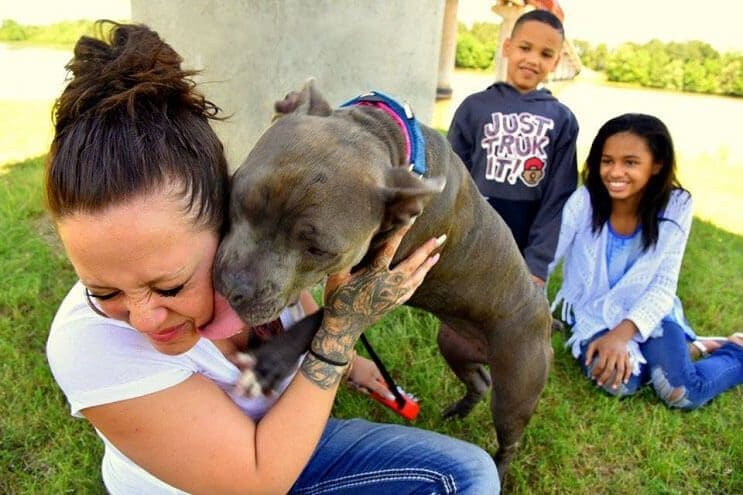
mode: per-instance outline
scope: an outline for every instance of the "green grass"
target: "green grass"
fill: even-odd
[[[101,493],[99,469],[102,446],[89,425],[82,421],[73,420],[49,372],[44,353],[46,337],[55,309],[75,278],[61,251],[53,244],[54,237],[43,213],[41,192],[42,176],[42,159],[34,159],[9,167],[6,174],[0,176],[0,261],[0,370],[0,493],[63,493],[69,490],[75,493]]]
[[[0,99],[0,174],[8,163],[19,161],[47,152],[53,136],[52,116],[52,108],[53,102],[49,100],[10,100]]]
[[[514,494],[554,493],[588,494],[597,493],[661,494],[684,493],[743,493],[742,386],[719,397],[703,409],[687,413],[669,410],[648,390],[622,401],[600,394],[580,374],[577,364],[564,348],[562,335],[553,336],[555,358],[550,380],[512,468]],[[51,317],[75,277],[58,246],[41,207],[42,157],[9,166],[0,180],[0,352],[0,494],[74,493],[103,493],[99,472],[102,444],[86,421],[70,418],[67,404],[51,378],[43,351]],[[368,333],[373,345],[400,384],[420,398],[422,409],[415,425],[474,442],[492,452],[497,448],[487,403],[480,403],[469,417],[460,421],[442,421],[441,409],[459,398],[463,389],[444,364],[435,346],[436,319],[418,311],[402,308]],[[679,292],[692,322],[700,334],[724,334],[743,329],[743,279],[743,238],[696,219],[682,270]],[[404,422],[385,408],[357,393],[342,389],[334,411],[340,417],[358,416],[380,421]]]

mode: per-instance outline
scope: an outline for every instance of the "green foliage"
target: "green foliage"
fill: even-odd
[[[571,41],[582,64],[594,70],[601,71],[605,70],[606,66],[606,61],[608,54],[608,49],[606,44],[602,43],[594,47],[589,42],[581,40],[573,40]]]
[[[22,41],[26,40],[28,36],[23,26],[12,20],[6,18],[0,25],[0,41],[5,41],[9,42]]]
[[[652,40],[644,44],[626,43],[611,51],[607,51],[606,45],[591,46],[588,42],[576,40],[574,44],[582,63],[593,70],[605,71],[608,81],[637,84],[647,87],[685,91],[698,93],[743,96],[743,53],[736,52],[720,54],[709,44],[699,41],[691,41],[683,43],[674,42],[664,43],[658,40]]]
[[[461,23],[458,26],[458,33],[455,64],[457,67],[477,69],[488,69],[492,67],[499,34],[499,25],[488,23],[474,23],[471,29],[467,29],[465,25]]]
[[[620,400],[601,394],[590,382],[582,377],[574,359],[564,347],[564,335],[555,335],[552,342],[555,355],[547,388],[528,427],[512,468],[511,492],[515,494],[550,493],[590,494],[597,493],[743,493],[743,444],[739,438],[743,415],[743,387],[727,392],[700,410],[684,413],[667,409],[648,388],[636,396]],[[49,372],[44,350],[48,327],[60,301],[76,277],[64,258],[42,210],[42,157],[19,164],[7,166],[0,182],[0,350],[0,494],[104,493],[100,475],[102,443],[86,421],[69,417],[69,407]],[[402,307],[366,333],[398,383],[420,398],[421,412],[415,425],[473,442],[493,453],[497,447],[487,402],[479,403],[466,419],[445,421],[440,417],[442,409],[462,396],[464,389],[447,367],[436,346],[437,321],[432,315]],[[743,239],[695,218],[678,289],[689,319],[700,334],[724,334],[742,327],[740,295],[743,291]],[[338,417],[362,417],[381,422],[404,423],[399,417],[365,396],[344,388],[339,394],[333,413]],[[550,279],[549,293],[553,296],[560,276]],[[731,169],[730,182],[741,179],[740,172]]]
[[[488,69],[492,63],[492,59],[481,43],[470,33],[464,32],[458,37],[456,56],[455,62],[457,67],[462,67],[480,69]]]
[[[94,21],[87,20],[65,21],[43,26],[29,25],[25,26],[6,18],[0,26],[0,42],[22,43],[26,45],[34,45],[61,48],[72,48],[81,35],[90,35],[95,32]]]

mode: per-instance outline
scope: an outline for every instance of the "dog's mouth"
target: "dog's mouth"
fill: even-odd
[[[269,302],[256,302],[244,303],[234,308],[242,321],[251,326],[261,325],[272,321],[278,318],[281,312],[286,305],[282,304],[277,301]]]

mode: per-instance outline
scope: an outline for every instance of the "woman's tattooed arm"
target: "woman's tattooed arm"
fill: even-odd
[[[366,267],[352,274],[343,274],[330,277],[326,286],[325,308],[323,321],[311,344],[311,350],[300,369],[306,377],[326,389],[332,387],[340,380],[353,351],[354,346],[361,333],[395,308],[407,301],[439,258],[438,254],[431,256],[431,252],[443,243],[444,237],[427,242],[392,270],[389,265],[407,228],[392,238],[375,259]]]

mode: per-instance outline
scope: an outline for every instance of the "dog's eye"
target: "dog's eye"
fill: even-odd
[[[332,255],[329,252],[313,246],[309,247],[308,247],[306,251],[311,255],[315,257],[326,257]]]

